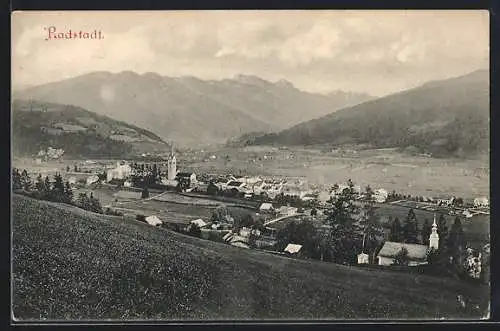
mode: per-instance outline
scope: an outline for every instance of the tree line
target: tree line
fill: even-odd
[[[61,174],[57,173],[54,175],[52,181],[48,176],[42,177],[41,173],[33,181],[25,169],[21,171],[16,168],[12,168],[12,188],[14,192],[26,195],[37,199],[74,205],[83,209],[97,213],[104,213],[99,200],[93,196],[92,191],[89,196],[85,191],[81,193],[75,198],[69,181],[63,181]],[[110,210],[108,213],[112,213]]]

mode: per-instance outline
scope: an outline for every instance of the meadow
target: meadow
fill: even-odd
[[[489,287],[446,278],[345,266],[306,260],[300,260],[277,256],[254,250],[247,250],[186,236],[125,218],[93,214],[74,207],[14,195],[12,203],[13,253],[13,315],[18,320],[160,319],[173,320],[296,319],[478,319],[486,316],[489,298]],[[467,300],[467,306],[462,309],[456,301],[459,294]]]
[[[275,147],[256,146],[243,148],[225,148],[206,152],[204,156],[215,155],[215,159],[208,157],[193,157],[186,160],[179,158],[182,166],[198,172],[231,172],[235,174],[272,175],[308,178],[309,183],[332,185],[336,183],[345,183],[349,178],[362,187],[369,185],[373,188],[383,188],[389,191],[394,190],[401,193],[422,196],[458,196],[471,198],[481,196],[489,196],[489,160],[487,156],[470,160],[445,158],[434,158],[404,154],[392,149],[364,150],[354,149],[332,150],[305,148],[280,149]]]

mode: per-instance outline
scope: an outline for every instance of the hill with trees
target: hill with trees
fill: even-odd
[[[274,133],[243,139],[246,145],[309,145],[324,144],[329,145],[362,144],[377,148],[389,148],[396,147],[423,153],[429,153],[435,156],[466,156],[472,154],[489,152],[489,71],[480,70],[460,77],[427,83],[419,87],[346,108],[317,119],[302,123],[278,133]]]
[[[14,156],[35,156],[40,150],[44,150],[50,147],[64,149],[64,154],[73,157],[121,157],[146,151],[163,151],[168,149],[167,144],[158,136],[144,129],[97,114],[76,106],[35,101],[19,100],[14,100],[12,107],[12,145]]]

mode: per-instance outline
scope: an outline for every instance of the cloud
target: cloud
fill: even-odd
[[[489,56],[488,12],[427,12],[395,11],[381,12],[359,11],[321,11],[239,12],[212,11],[208,12],[88,13],[44,13],[16,14],[13,18],[13,84],[36,84],[67,78],[90,71],[105,70],[113,72],[128,70],[144,73],[148,71],[170,76],[189,75],[207,79],[220,79],[239,73],[254,74],[265,78],[286,79],[305,89],[328,88],[358,89],[372,93],[387,93],[427,79],[436,79],[463,73],[488,64]],[[45,41],[44,27],[54,25],[61,29],[101,29],[105,37],[104,41],[76,40]],[[378,81],[389,74],[392,85]]]

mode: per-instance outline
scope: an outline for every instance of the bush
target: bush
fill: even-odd
[[[136,216],[136,220],[142,222],[146,223],[146,219],[145,215],[139,214],[137,215]]]

